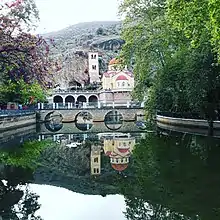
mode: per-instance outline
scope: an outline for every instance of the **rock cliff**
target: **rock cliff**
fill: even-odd
[[[51,55],[58,63],[60,70],[56,73],[55,78],[55,82],[61,86],[59,87],[64,87],[76,85],[78,81],[78,83],[88,83],[88,64],[87,60],[88,56],[87,53],[90,51],[98,51],[100,55],[99,59],[100,67],[100,72],[102,73],[106,71],[109,60],[118,55],[119,52],[124,42],[120,37],[121,23],[117,21],[101,21],[97,22],[93,22],[81,23],[71,26],[59,31],[50,33],[44,35],[45,38],[52,42],[54,46],[51,46]]]

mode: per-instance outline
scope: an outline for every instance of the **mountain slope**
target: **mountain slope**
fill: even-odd
[[[120,39],[121,22],[117,21],[100,21],[96,22],[91,22],[81,23],[71,26],[59,31],[46,34],[43,37],[51,39],[55,42],[55,47],[51,47],[51,56],[58,61],[59,65],[61,66],[61,70],[56,73],[55,78],[56,83],[62,87],[66,87],[74,85],[75,81],[80,82],[78,83],[88,82],[88,77],[87,68],[88,70],[87,53],[90,51],[98,51],[101,56],[100,59],[100,70],[102,74],[105,70],[106,71],[109,60],[118,55],[119,52],[124,41]]]

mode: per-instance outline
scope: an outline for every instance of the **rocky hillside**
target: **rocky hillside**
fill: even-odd
[[[58,63],[61,68],[61,70],[56,73],[55,80],[62,87],[71,86],[79,82],[79,83],[88,82],[88,75],[87,68],[88,70],[87,55],[88,51],[97,51],[101,54],[99,62],[100,60],[101,73],[107,70],[107,64],[111,58],[117,56],[119,52],[124,41],[119,37],[121,28],[121,23],[117,21],[100,21],[98,22],[94,22],[80,23],[69,27],[59,31],[46,34],[43,36],[47,39],[54,42],[55,47],[51,46],[51,56],[58,61]]]

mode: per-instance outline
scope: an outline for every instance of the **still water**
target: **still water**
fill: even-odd
[[[36,128],[32,126],[24,129],[6,132],[0,135],[0,219],[7,220],[27,219],[46,220],[113,220],[149,220],[215,220],[220,219],[220,145],[219,138],[214,138],[175,132],[144,132],[140,129],[128,131],[90,132],[89,130],[78,132],[72,132],[68,129],[66,133],[54,132],[46,132],[39,129],[36,133]]]

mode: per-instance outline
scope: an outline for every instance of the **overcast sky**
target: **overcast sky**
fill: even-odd
[[[67,27],[74,24],[82,22],[97,21],[119,20],[119,17],[117,16],[118,8],[118,4],[119,0],[35,0],[39,11],[41,20],[39,26],[37,30],[38,33],[42,33],[54,31]]]

